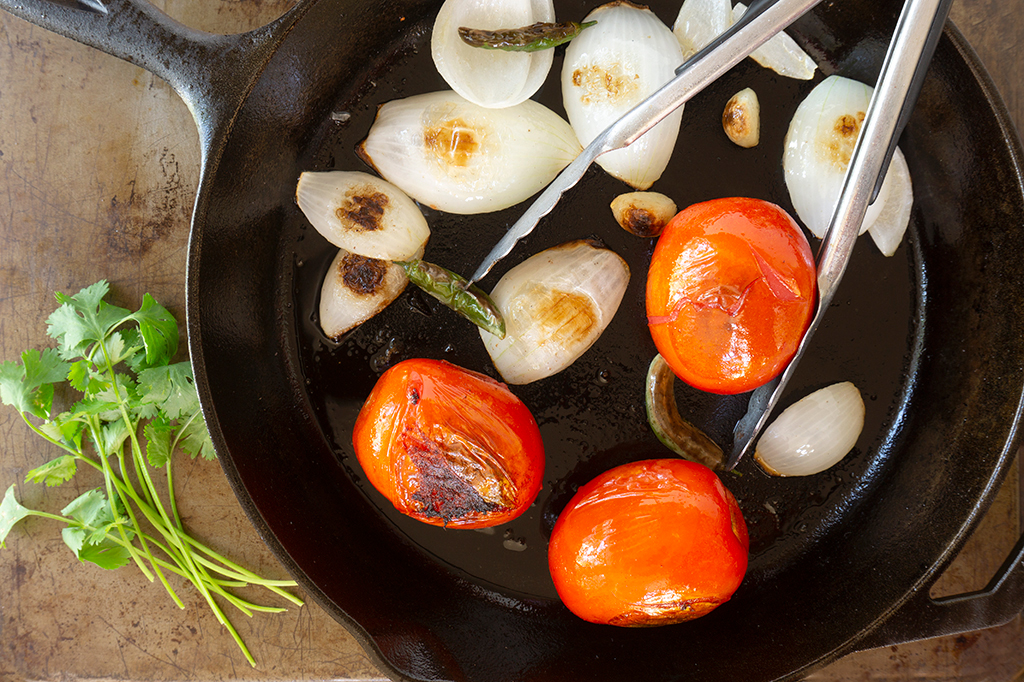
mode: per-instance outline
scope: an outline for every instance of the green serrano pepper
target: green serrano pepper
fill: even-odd
[[[469,284],[465,278],[440,266],[420,260],[415,259],[408,261],[395,263],[403,268],[411,282],[467,319],[483,329],[501,338],[505,336],[505,322],[501,313],[490,297],[477,286]]]
[[[572,22],[551,23],[547,22],[538,22],[522,28],[486,30],[461,27],[457,30],[462,40],[470,46],[483,48],[517,52],[534,52],[556,47],[573,39],[584,29],[597,23],[596,20],[584,23]]]
[[[679,412],[674,392],[675,376],[665,359],[659,353],[650,364],[645,387],[645,399],[648,421],[657,438],[667,447],[683,458],[703,464],[712,469],[720,469],[724,462],[723,450],[703,432],[681,417]]]

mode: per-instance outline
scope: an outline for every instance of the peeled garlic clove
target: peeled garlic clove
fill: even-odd
[[[597,8],[586,17],[585,21],[597,21],[595,25],[584,31],[567,46],[561,78],[563,101],[569,120],[581,143],[587,145],[609,125],[675,76],[675,70],[683,61],[682,48],[673,33],[650,10],[625,2],[613,2]],[[599,156],[596,162],[608,173],[637,189],[647,189],[660,177],[669,162],[680,127],[682,111],[680,107],[631,145]]]
[[[768,473],[779,476],[800,476],[818,473],[836,464],[852,450],[863,428],[865,407],[859,390],[851,382],[842,382],[826,387],[806,396],[789,407],[766,429],[756,446],[755,458]]]
[[[575,134],[567,122],[549,109],[531,99],[503,109],[489,109],[470,103],[453,91],[441,91],[389,102],[380,108],[375,121],[359,150],[360,155],[384,177],[418,201],[438,210],[460,214],[473,214],[501,210],[525,200],[548,184],[582,150]]]
[[[892,256],[901,242],[908,226],[913,202],[912,182],[907,164],[902,151],[896,148],[883,186],[891,182],[891,188],[887,193],[886,200],[877,218],[868,230],[879,250],[886,256]]]
[[[596,342],[615,314],[627,287],[630,273],[627,263],[614,252],[587,241],[575,241],[542,251],[516,266],[503,276],[490,295],[505,319],[506,333],[504,340],[481,330],[481,338],[496,368],[506,383],[525,384],[550,376],[568,367]]]
[[[552,0],[503,0],[499,2],[482,3],[477,0],[446,0],[439,11],[434,24],[431,40],[431,53],[437,70],[452,89],[470,102],[485,107],[498,108],[516,105],[532,96],[544,82],[553,60],[553,50],[543,50],[536,52],[510,52],[473,47],[465,43],[458,34],[459,27],[490,30],[523,27],[539,22],[554,22],[555,14]]]
[[[783,31],[777,34],[750,54],[751,58],[763,67],[771,69],[781,75],[792,78],[804,80],[813,79],[817,64],[810,57],[788,34]],[[745,12],[747,8],[743,3],[737,3],[732,10],[732,23],[736,22]]]
[[[794,207],[799,217],[814,235],[822,239],[829,224],[840,194],[847,169],[874,89],[865,84],[839,76],[830,76],[815,87],[797,108],[785,138],[783,164],[785,181]],[[889,172],[874,202],[868,207],[860,233],[870,229],[889,200],[896,174]],[[907,202],[906,187],[895,200]]]
[[[336,339],[381,311],[401,294],[408,282],[404,270],[390,261],[380,260],[357,255],[340,248],[327,273],[322,284],[319,306],[319,320],[322,331],[331,339]]]
[[[335,246],[365,257],[388,260],[406,260],[422,249],[431,234],[426,221],[416,204],[396,186],[367,173],[344,171],[302,172],[297,185],[296,199],[300,208],[313,227]]]
[[[745,88],[731,97],[724,109],[722,118],[723,128],[730,140],[739,146],[750,149],[759,143],[760,121],[759,101],[755,92],[750,88]]]
[[[659,235],[665,226],[677,212],[677,207],[674,201],[665,195],[657,192],[632,192],[619,195],[612,201],[610,206],[614,216],[619,225],[630,233],[640,237],[654,237]]]
[[[733,21],[730,0],[684,0],[673,26],[673,31],[683,50],[683,59],[688,59],[706,46],[729,28]]]

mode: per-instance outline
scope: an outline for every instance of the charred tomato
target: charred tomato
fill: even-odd
[[[677,376],[696,388],[720,394],[734,394],[752,390],[776,376],[792,358],[813,315],[816,298],[816,270],[810,247],[798,224],[782,208],[762,200],[747,198],[724,198],[693,205],[678,213],[666,226],[654,250],[648,274],[646,301],[649,328],[656,346]]]
[[[581,487],[557,519],[549,545],[549,569],[562,603],[579,617],[590,622],[627,627],[650,627],[682,622],[705,615],[729,599],[741,583],[747,568],[749,543],[746,525],[736,500],[712,470],[698,463],[675,459],[656,459],[629,463],[610,470]]]
[[[538,427],[528,408],[503,384],[481,374],[439,360],[410,359],[393,366],[380,377],[360,411],[354,427],[353,442],[356,455],[370,483],[402,513],[428,524],[457,528],[478,528],[498,525],[519,516],[535,499],[541,487],[544,465],[544,450]]]

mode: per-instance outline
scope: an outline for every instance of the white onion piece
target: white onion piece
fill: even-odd
[[[481,337],[496,368],[506,382],[512,384],[525,384],[550,376],[568,367],[596,342],[615,314],[625,292],[630,275],[628,266],[622,258],[608,249],[596,246],[588,241],[575,241],[542,251],[507,272],[491,292],[492,299],[504,316],[507,335],[502,339],[483,331]]]
[[[383,176],[420,202],[439,210],[460,214],[484,213],[503,209],[525,200],[548,184],[582,150],[568,122],[533,99],[503,109],[489,109],[470,103],[453,91],[441,91],[389,102],[381,107],[366,139],[360,146],[360,155]]]
[[[887,195],[887,199],[877,218],[868,230],[879,250],[886,256],[892,256],[901,242],[909,223],[913,200],[912,182],[907,164],[902,151],[897,148],[894,153],[893,158],[888,170],[888,174],[883,186],[891,181],[892,185]]]
[[[751,58],[760,65],[784,76],[796,79],[809,80],[813,78],[816,70],[815,61],[784,31],[774,36],[761,46],[750,54]],[[747,8],[744,4],[738,3],[732,9],[732,19],[731,23],[735,23],[746,12]]]
[[[586,17],[585,21],[597,21],[596,25],[585,30],[567,46],[561,78],[563,101],[569,120],[581,143],[586,145],[612,123],[672,78],[683,60],[682,49],[674,34],[650,10],[624,2],[613,2],[597,8]],[[680,127],[682,112],[681,107],[628,147],[606,153],[597,158],[597,163],[608,173],[637,189],[647,189],[661,176],[670,159]]]
[[[335,339],[374,316],[392,302],[402,293],[408,282],[404,269],[392,262],[359,256],[340,249],[327,272],[322,285],[319,306],[319,319],[322,331],[330,338]]]
[[[765,431],[756,446],[755,458],[768,473],[779,476],[800,476],[818,473],[836,464],[852,450],[863,428],[865,407],[859,390],[851,382],[840,382],[811,393],[787,408]]]
[[[436,18],[431,39],[431,53],[437,70],[452,89],[469,101],[484,107],[499,108],[515,105],[531,97],[542,85],[552,64],[554,51],[549,49],[533,52],[511,52],[473,47],[465,43],[458,34],[459,27],[489,30],[525,27],[537,22],[554,22],[555,14],[552,0],[505,0],[489,3],[478,0],[445,0]]]
[[[705,47],[729,28],[733,21],[732,10],[729,0],[684,0],[673,26],[673,31],[683,50],[683,59],[688,59]]]
[[[335,246],[365,257],[389,260],[407,260],[424,247],[430,233],[426,220],[417,205],[396,186],[367,173],[344,171],[305,172],[300,175],[296,190],[296,202],[313,227]]]
[[[815,87],[797,108],[786,136],[783,161],[784,175],[791,200],[798,216],[815,236],[822,238],[827,229],[841,192],[844,179],[867,109],[873,89],[868,85],[839,76],[830,76]],[[905,166],[893,172],[894,160],[875,201],[868,207],[861,229],[861,235],[876,222],[890,200],[898,203],[886,213],[895,223],[883,229],[884,234],[903,233],[907,224],[898,225],[901,219],[909,220],[909,206],[912,202],[912,187]],[[899,181],[900,188],[893,190]]]

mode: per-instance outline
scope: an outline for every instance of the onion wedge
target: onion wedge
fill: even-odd
[[[810,56],[784,31],[777,34],[764,44],[750,54],[750,58],[762,66],[770,69],[783,76],[801,80],[809,80],[813,78],[816,70],[816,64]],[[737,3],[732,10],[732,23],[738,21],[748,8],[742,3]]]
[[[436,67],[448,86],[467,100],[482,107],[501,108],[516,105],[530,98],[542,85],[553,63],[553,50],[545,50],[538,52],[510,52],[481,49],[467,44],[459,34],[459,28],[494,30],[525,26],[539,22],[554,22],[555,12],[552,0],[505,0],[501,2],[480,2],[476,0],[446,0],[441,7],[434,23],[431,39],[431,54]]]
[[[514,205],[528,198],[551,182],[582,150],[574,132],[566,121],[549,109],[531,99],[503,109],[489,109],[470,103],[452,91],[440,91],[388,102],[380,108],[367,137],[359,147],[359,154],[385,178],[418,201],[438,210],[459,214],[476,214],[495,211]]]
[[[817,85],[800,104],[793,116],[784,143],[783,165],[785,182],[798,217],[815,236],[823,238],[839,197],[845,176],[873,90],[872,86],[840,76],[830,76]],[[878,195],[868,208],[860,232],[871,231],[883,254],[890,255],[894,253],[908,226],[913,202],[912,181],[902,152],[897,147]]]
[[[864,426],[865,406],[859,390],[850,382],[842,382],[825,387],[806,396],[787,408],[765,431],[756,445],[755,458],[765,471],[775,476],[800,476],[818,473],[836,464],[853,449]]]
[[[651,10],[619,0],[602,5],[589,14],[584,21],[597,21],[596,25],[583,32],[567,46],[561,75],[563,103],[572,126],[582,144],[588,144],[612,123],[675,76],[675,70],[683,61],[682,48],[670,29]],[[636,189],[648,189],[663,173],[671,157],[680,128],[683,107],[679,107],[628,147],[602,154],[596,161],[605,171]]]
[[[367,173],[343,171],[302,172],[296,190],[296,201],[311,225],[328,241],[342,249],[364,257],[385,260],[402,260],[411,258],[423,249],[429,237],[430,231],[424,216],[414,202],[396,186]]]
[[[505,320],[506,336],[502,339],[481,329],[481,338],[496,368],[506,383],[527,384],[560,372],[574,362],[596,342],[615,314],[626,290],[630,275],[627,263],[615,253],[590,241],[582,240],[553,247],[531,257],[505,274],[490,294]]]
[[[322,330],[327,337],[335,340],[378,313],[397,298],[408,284],[408,280],[403,269],[391,262],[359,256],[341,248],[329,268],[322,284],[319,305],[319,322]]]

